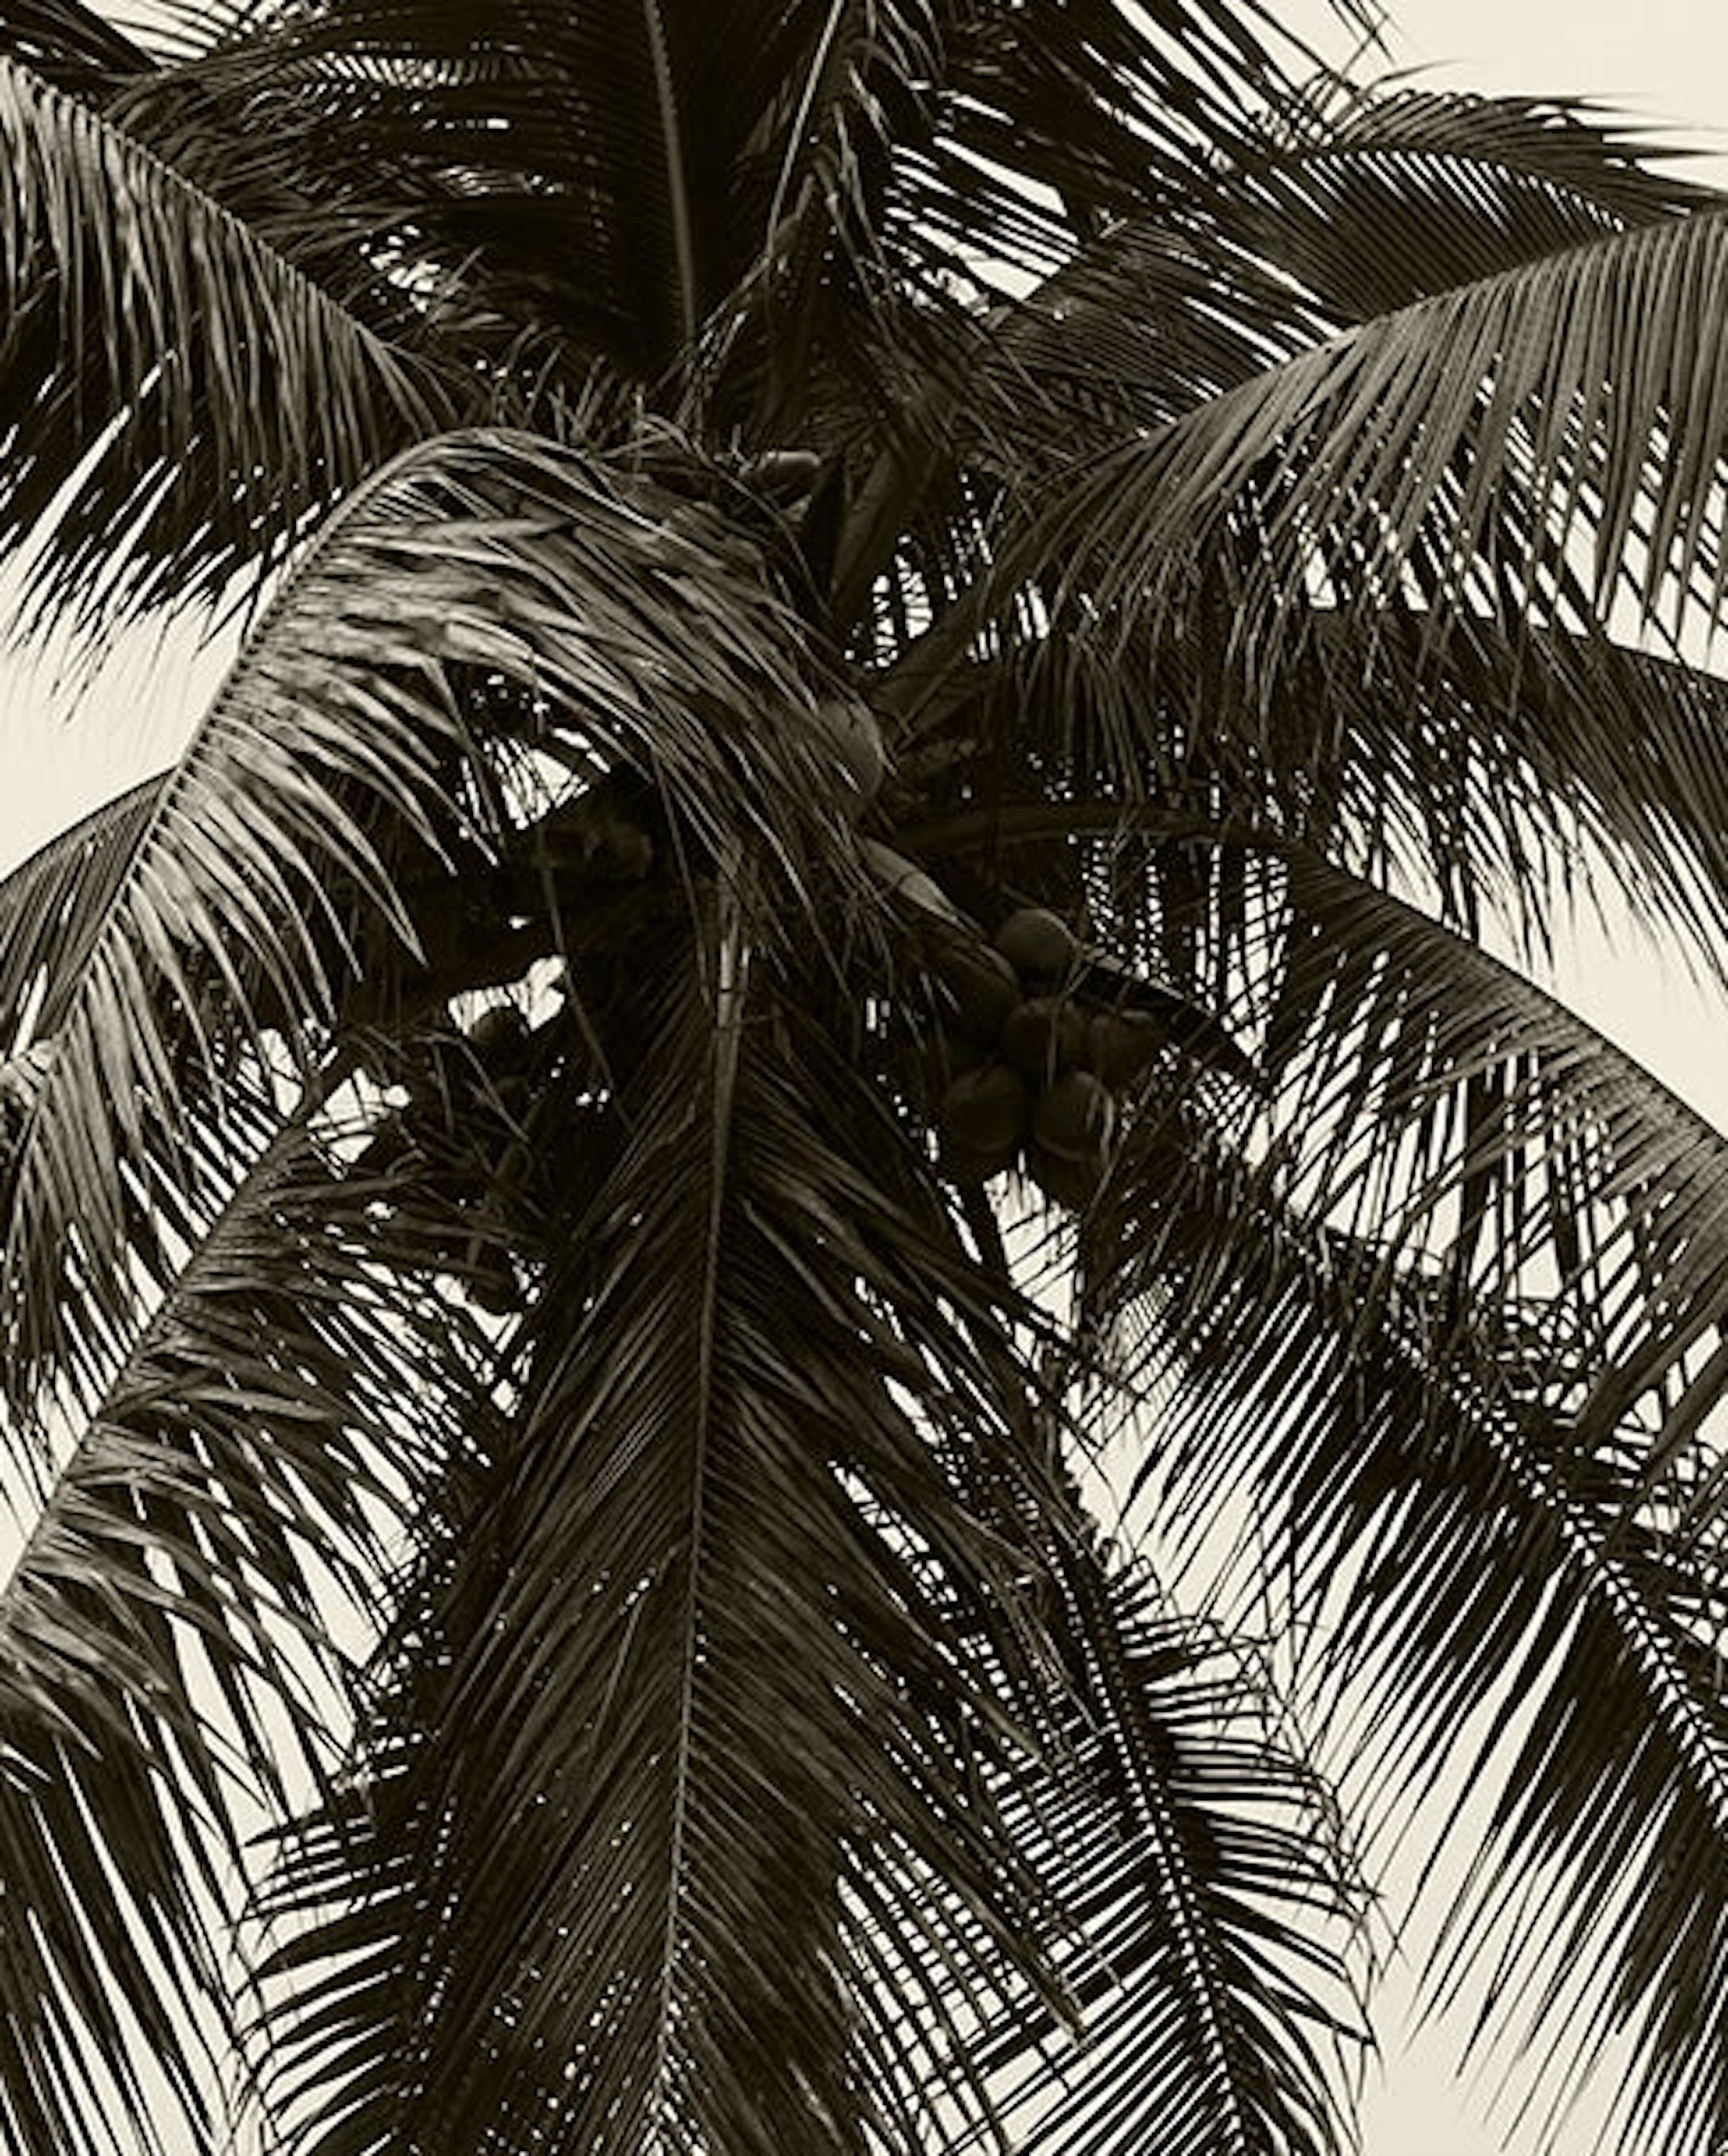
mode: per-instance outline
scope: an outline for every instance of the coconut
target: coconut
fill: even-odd
[[[1085,1014],[1067,999],[1058,995],[1031,998],[1016,1005],[1003,1028],[1002,1049],[1007,1061],[1028,1075],[1045,1082],[1071,1068],[1084,1056],[1088,1029]]]
[[[1071,1159],[1103,1158],[1114,1132],[1115,1108],[1113,1096],[1095,1075],[1084,1071],[1071,1070],[1057,1077],[1039,1097],[1032,1126],[1036,1140],[1047,1151]]]
[[[947,1015],[954,1030],[984,1047],[994,1047],[1001,1038],[1005,1023],[1020,1000],[1020,983],[1011,965],[1001,953],[976,938],[956,935],[944,938],[934,950],[931,966],[949,1007]]]
[[[512,1314],[521,1304],[521,1286],[508,1253],[496,1242],[478,1235],[469,1240],[461,1273],[463,1286],[471,1301],[487,1313],[501,1317]]]
[[[1020,1155],[1020,1142],[992,1148],[972,1148],[959,1143],[944,1134],[940,1139],[939,1156],[942,1172],[954,1182],[968,1184],[982,1184],[1013,1167]]]
[[[1054,913],[1041,907],[1017,909],[1000,927],[995,939],[996,947],[1009,960],[1023,981],[1052,980],[1066,973],[1078,953],[1078,942],[1066,924]]]
[[[1016,1148],[1031,1125],[1032,1107],[1031,1091],[1020,1074],[997,1062],[957,1075],[944,1091],[938,1115],[944,1141],[967,1152],[987,1155]]]
[[[516,1004],[507,1002],[491,1006],[479,1014],[467,1030],[468,1045],[490,1074],[519,1069],[525,1060],[531,1031],[526,1015]]]
[[[1165,1022],[1152,1013],[1131,1010],[1103,1010],[1094,1013],[1088,1024],[1087,1061],[1103,1083],[1113,1091],[1120,1091],[1142,1076],[1168,1045],[1170,1035]]]
[[[1101,1155],[1076,1159],[1054,1152],[1034,1142],[1026,1148],[1026,1166],[1031,1178],[1041,1191],[1054,1203],[1078,1210],[1090,1204],[1102,1183],[1106,1163]]]

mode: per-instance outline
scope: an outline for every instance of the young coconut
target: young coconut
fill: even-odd
[[[1047,995],[1018,1004],[1008,1017],[1002,1033],[1002,1050],[1006,1059],[1016,1069],[1046,1084],[1083,1060],[1088,1042],[1086,1015],[1065,997]]]
[[[1026,1167],[1031,1179],[1042,1194],[1054,1204],[1080,1211],[1092,1202],[1103,1181],[1106,1163],[1103,1155],[1077,1159],[1053,1152],[1033,1141],[1026,1150]]]
[[[948,1015],[954,1030],[981,1046],[993,1048],[1001,1039],[1005,1024],[1020,1000],[1020,983],[1012,967],[1003,955],[975,937],[955,932],[928,937],[926,947],[932,951],[931,968],[949,1007]]]
[[[1149,1011],[1124,1010],[1099,1010],[1092,1015],[1088,1029],[1087,1061],[1101,1082],[1113,1092],[1119,1092],[1139,1080],[1160,1056],[1170,1041],[1169,1028],[1162,1019]]]
[[[1094,1075],[1073,1069],[1056,1078],[1038,1099],[1033,1121],[1033,1134],[1039,1145],[1049,1152],[1074,1161],[1097,1159],[1101,1164],[1114,1135],[1115,1106],[1113,1096]]]
[[[959,1032],[944,1028],[933,1032],[924,1044],[922,1058],[926,1099],[939,1101],[956,1077],[979,1070],[990,1060],[985,1048]]]
[[[939,1161],[942,1172],[952,1181],[964,1184],[980,1185],[1012,1168],[1020,1156],[1020,1142],[989,1149],[968,1148],[944,1135],[940,1137]]]
[[[496,1076],[520,1071],[527,1064],[531,1033],[527,1016],[514,1002],[507,1002],[489,1007],[477,1016],[467,1031],[467,1043],[489,1075]]]
[[[1010,961],[1022,981],[1035,982],[1055,980],[1068,971],[1078,954],[1078,942],[1060,917],[1043,907],[1019,908],[1006,919],[996,932],[995,946]]]
[[[1032,1119],[1032,1093],[1020,1074],[999,1063],[990,1063],[956,1076],[944,1093],[938,1116],[944,1143],[975,1155],[993,1155],[1005,1150],[1011,1159],[1026,1135]]]

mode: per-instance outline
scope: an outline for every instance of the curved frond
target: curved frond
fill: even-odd
[[[1363,92],[1338,110],[1294,110],[1218,185],[1211,219],[1237,245],[1260,254],[1299,285],[1339,325],[1370,321],[1421,299],[1625,229],[1711,205],[1715,191],[1662,169],[1661,152],[1612,132],[1581,103],[1430,90],[1407,83]]]
[[[473,1414],[484,1341],[411,1270],[442,1225],[334,1168],[331,1119],[316,1111],[283,1126],[267,1091],[239,1106],[230,1086],[228,1112],[257,1139],[258,1160],[124,1353],[106,1390],[70,1444],[0,1590],[1,1827],[8,1918],[0,1978],[1,2113],[28,2156],[152,2147],[165,2097],[199,2149],[219,2145],[219,2097],[237,2051],[233,1965],[226,1938],[249,1866],[244,1848],[260,1822],[296,1808],[335,1763],[346,1708],[342,1612],[357,1634],[383,1571],[379,1537],[444,1445],[445,1418]]]
[[[63,998],[81,970],[81,952],[105,916],[116,886],[127,872],[134,847],[149,824],[165,779],[158,773],[137,783],[50,839],[0,880],[0,1043],[13,1045],[56,1029],[61,1010],[48,999],[49,982]]]
[[[515,911],[481,886],[472,919],[457,881],[457,855],[510,838],[453,679],[470,669],[537,700],[537,716],[511,713],[594,777],[617,768],[675,809],[687,858],[712,857],[733,839],[759,849],[797,889],[799,847],[823,817],[838,832],[846,781],[832,736],[819,726],[798,624],[768,588],[760,557],[693,503],[523,436],[447,437],[410,454],[332,519],[252,638],[121,859],[100,855],[76,874],[81,900],[50,926],[32,983],[57,1019],[9,1151],[6,1275],[8,1384],[25,1400],[46,1358],[79,1362],[76,1333],[115,1320],[136,1291],[123,1253],[149,1255],[164,1230],[127,1201],[128,1178],[195,1219],[204,1182],[198,1146],[220,1128],[220,1073],[231,1044],[272,1031],[310,1055],[333,1024],[368,1023],[409,1003],[516,976],[563,934],[532,837]],[[399,886],[409,870],[422,879],[413,912]]]
[[[1493,1792],[1490,1852],[1475,1869],[1463,1952],[1503,1957],[1490,1981],[1498,2020],[1566,2056],[1562,2093],[1608,2029],[1636,2032],[1639,2128],[1679,2150],[1720,2129],[1728,2090],[1710,2047],[1695,2042],[1728,1999],[1720,1851],[1728,1829],[1728,1741],[1721,1681],[1725,1595],[1719,1336],[1728,1315],[1724,1139],[1571,1014],[1435,922],[1294,849],[1283,848],[1263,901],[1269,965],[1263,1050],[1277,1086],[1265,1127],[1217,1133],[1192,1101],[1149,1099],[1089,1232],[1096,1317],[1134,1305],[1144,1355],[1178,1372],[1179,1398],[1145,1470],[1165,1519],[1215,1532],[1228,1491],[1242,1493],[1295,1565],[1295,1627],[1327,1639],[1321,1671],[1379,1702],[1360,1740],[1386,1819],[1448,1768]],[[1673,1850],[1719,1852],[1677,1869]]]
[[[1725,410],[1719,296],[1728,261],[1728,213],[1710,210],[1615,234],[1410,305],[1350,331],[1096,460],[1007,558],[1011,583],[1036,565],[1059,561],[1061,593],[1085,606],[1094,626],[1072,624],[1077,647],[1108,652],[1131,627],[1177,628],[1200,572],[1242,542],[1237,645],[1267,693],[1314,598],[1336,603],[1372,648],[1372,617],[1390,601],[1414,595],[1429,612],[1437,649],[1453,621],[1471,611],[1574,628],[1570,550],[1587,549],[1594,569],[1579,592],[1587,619],[1602,622],[1623,586],[1637,619],[1715,618],[1724,589],[1720,540]],[[1504,542],[1508,510],[1515,515],[1516,554]]]
[[[10,320],[0,356],[0,424],[13,480],[0,519],[0,542],[28,548],[38,610],[54,609],[88,623],[222,590],[236,570],[269,565],[317,511],[399,449],[454,417],[450,383],[363,325],[249,227],[110,120],[8,59],[0,59],[0,140],[7,177],[0,204],[0,275]]]
[[[1264,131],[1160,211],[1119,215],[1072,245],[1057,268],[1002,311],[974,365],[982,389],[1002,400],[999,416],[985,404],[993,463],[1017,476],[1041,439],[1046,457],[1072,459],[1082,443],[1107,452],[1137,428],[1162,427],[1347,326],[1605,235],[1712,204],[1712,191],[1653,172],[1576,107],[1404,88],[1354,100],[1342,113],[1281,105]]]
[[[962,2040],[1004,1988],[1062,2005],[1041,1962],[1037,1889],[983,1775],[1024,1746],[1001,1671],[1023,1667],[1039,1636],[1018,1553],[956,1491],[954,1466],[1020,1473],[990,1407],[987,1367],[941,1303],[969,1293],[904,1143],[832,1061],[831,1106],[810,1090],[810,1058],[787,1055],[769,983],[748,960],[724,897],[702,941],[640,952],[637,991],[652,1019],[640,1068],[619,1074],[629,1136],[614,1175],[563,1236],[534,1312],[521,1424],[503,1458],[477,1464],[469,1510],[429,1552],[430,1601],[398,1642],[365,1791],[369,1821],[327,1814],[289,1896],[337,1904],[273,1971],[307,1986],[277,2009],[294,2145],[319,2150],[410,2140],[430,2150],[470,2148],[488,2133],[559,2148],[638,2148],[645,2138],[708,2152],[913,2145],[941,2114],[988,2119],[990,2100]]]
[[[1114,1568],[1078,1539],[1056,1564],[1064,1588],[1063,1636],[1078,1674],[1076,1746],[1026,1797],[1027,1830],[1081,1929],[1064,1966],[1082,2007],[1083,2066],[1024,2012],[985,2035],[985,2056],[1003,2082],[1015,2148],[1049,2155],[1142,2139],[1173,2156],[1223,2156],[1223,2152],[1334,2150],[1349,2145],[1341,2101],[1345,2071],[1362,2038],[1345,1980],[1353,1917],[1349,1872],[1326,1791],[1283,1744],[1279,1714],[1252,1658],[1165,1605],[1139,1566]]]
[[[149,56],[120,25],[80,0],[10,0],[0,21],[0,49],[24,64],[42,80],[76,95],[99,95],[116,80],[149,68]]]

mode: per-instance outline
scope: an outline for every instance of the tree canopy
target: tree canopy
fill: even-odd
[[[1717,1132],[1525,975],[1581,901],[1660,926],[1719,975],[1728,946],[1728,691],[1698,659],[1727,590],[1728,203],[1584,105],[1341,80],[1247,0],[0,0],[0,543],[32,629],[106,643],[171,613],[227,624],[238,656],[180,755],[0,880],[0,1398],[23,1548],[0,1589],[0,2142],[29,2156],[245,2144],[314,2156],[897,2156],[990,2146],[1057,2156],[1313,2156],[1344,2146],[1372,2006],[1375,1856],[1424,1791],[1483,1817],[1437,1977],[1481,2000],[1479,2039],[1527,2056],[1520,2125],[1538,2146],[1606,2043],[1633,2066],[1615,2120],[1627,2148],[1690,2156],[1728,2138],[1727,1153]]]

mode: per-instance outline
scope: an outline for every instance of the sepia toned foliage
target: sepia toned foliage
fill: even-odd
[[[236,656],[177,757],[0,879],[0,1398],[22,1528],[0,1601],[0,2144],[24,2154],[244,2147],[311,2156],[896,2156],[990,2146],[1054,2156],[1314,2156],[1349,2146],[1381,1924],[1363,1851],[1479,1815],[1437,1986],[1475,1985],[1483,2041],[1524,2055],[1532,2143],[1612,2043],[1626,2146],[1690,2156],[1728,2135],[1727,1148],[1718,1133],[1517,970],[1598,894],[1722,966],[1728,940],[1728,706],[1692,655],[1723,606],[1728,205],[1577,105],[1341,82],[1244,0],[0,0],[0,540],[29,629],[97,639],[215,608]]]

